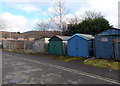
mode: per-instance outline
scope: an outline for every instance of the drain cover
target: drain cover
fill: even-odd
[[[21,82],[23,79],[14,79],[10,80],[10,83],[15,83],[13,84]]]

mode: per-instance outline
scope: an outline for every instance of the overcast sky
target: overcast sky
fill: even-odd
[[[34,24],[39,20],[47,20],[48,18],[47,13],[51,11],[52,11],[52,6],[55,0],[23,0],[0,0],[0,11],[1,17],[7,21],[7,25],[8,31],[18,31],[23,32],[33,30]],[[102,13],[105,17],[110,23],[112,25],[115,27],[118,27],[118,4],[119,0],[65,0],[66,4],[66,6],[69,10],[69,14],[66,15],[69,17],[71,16],[69,15],[74,15],[74,14],[78,15],[82,15],[84,12],[88,10],[102,12]]]

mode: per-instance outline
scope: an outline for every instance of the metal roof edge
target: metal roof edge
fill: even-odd
[[[40,39],[47,38],[51,38],[47,36],[45,36],[41,37],[34,40],[36,41]]]
[[[112,28],[105,30],[93,36],[97,36],[102,33],[111,29],[113,29],[120,30],[119,28],[116,28],[112,27]]]
[[[55,35],[51,37],[48,41],[49,41],[55,37],[59,38],[62,42],[63,40],[62,39],[57,36],[59,35]]]
[[[66,40],[69,40],[74,37],[77,36],[81,37],[87,40],[92,40],[86,37],[81,36],[81,35],[77,33],[73,35],[69,38]]]

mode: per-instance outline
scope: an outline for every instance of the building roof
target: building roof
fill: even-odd
[[[20,41],[18,42],[23,41],[27,41],[25,40],[6,40],[9,41]]]
[[[120,37],[120,29],[116,28],[111,28],[109,29],[104,31],[100,33],[95,35],[96,36],[101,36],[99,35],[105,36],[106,35],[107,36],[111,35],[111,36],[115,35],[119,35]]]
[[[61,40],[65,41],[71,36],[61,36],[57,35],[55,36],[61,39]]]
[[[95,38],[91,35],[87,34],[82,34],[78,33],[76,34],[75,34],[66,40],[69,40],[74,37],[76,36],[81,37],[87,40],[90,40]]]
[[[10,41],[21,41],[28,40],[23,38],[24,39],[16,39],[12,38],[8,38],[3,40]]]
[[[52,38],[56,37],[63,41],[67,41],[67,39],[71,36],[63,36],[55,35],[49,39],[49,42]]]
[[[40,39],[47,38],[51,38],[47,36],[42,36],[44,37],[36,38],[35,41]]]

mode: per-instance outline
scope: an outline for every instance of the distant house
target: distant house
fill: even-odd
[[[25,49],[31,50],[33,47],[33,45],[35,38],[27,38],[24,45]]]
[[[109,58],[116,59],[120,60],[120,29],[115,28],[111,28],[111,29],[106,30],[96,35],[95,36],[95,54],[97,58],[104,58],[111,59]]]
[[[22,38],[15,38],[17,39],[11,38],[7,38],[3,40],[3,48],[8,49],[29,49],[29,50],[33,48],[34,38],[30,38],[26,39]]]
[[[93,56],[93,41],[94,37],[92,35],[82,34],[76,34],[74,35],[69,38],[68,39],[68,48],[67,46],[68,50],[67,48],[68,52],[68,55],[71,56],[76,56],[85,57],[89,57]]]
[[[36,39],[33,44],[33,52],[48,52],[48,45],[49,41],[47,41],[51,38],[47,37],[41,37],[43,38]]]
[[[2,46],[4,38],[0,38],[0,48],[2,48]]]
[[[34,38],[28,38],[29,41],[34,41],[36,39]]]
[[[2,40],[2,45],[4,49],[11,49],[9,48],[10,46],[9,41],[11,40],[15,40],[12,38],[4,38],[6,39]]]
[[[24,38],[16,38],[19,40],[24,40]]]
[[[21,40],[13,39],[5,39],[7,40],[3,40],[3,48],[6,49],[24,49],[24,46],[25,40]]]
[[[53,36],[53,37],[49,39],[49,45],[48,49],[50,50],[48,50],[50,54],[52,54],[63,55],[67,53],[67,38],[68,40],[69,36],[60,36],[57,35]]]

